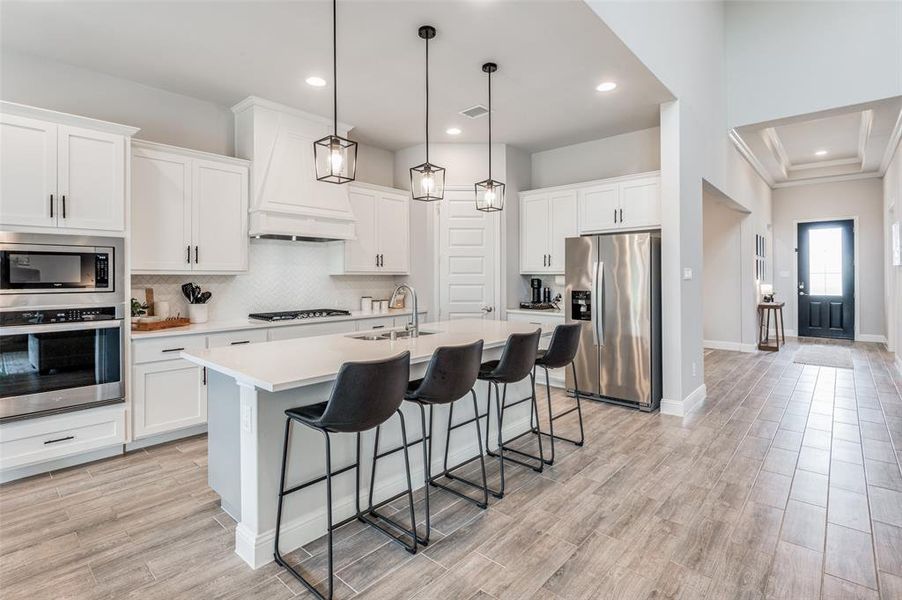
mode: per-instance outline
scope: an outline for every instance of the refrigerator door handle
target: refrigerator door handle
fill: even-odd
[[[604,270],[604,262],[596,261],[593,265],[592,294],[592,307],[593,337],[595,346],[604,345],[604,331],[602,322],[603,316],[602,310],[603,306]]]

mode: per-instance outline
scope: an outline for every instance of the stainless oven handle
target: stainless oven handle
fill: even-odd
[[[109,329],[122,327],[123,321],[118,319],[113,320],[92,322],[79,322],[37,325],[15,326],[0,328],[0,335],[20,335],[40,333],[48,333],[66,331]]]

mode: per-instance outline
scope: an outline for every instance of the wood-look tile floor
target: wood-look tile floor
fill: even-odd
[[[557,463],[540,474],[521,468],[509,468],[509,493],[484,512],[439,490],[433,493],[434,542],[413,557],[365,525],[353,523],[337,533],[337,598],[567,599],[878,599],[902,599],[902,380],[876,345],[853,345],[853,370],[793,364],[794,342],[778,354],[706,353],[707,402],[685,420],[585,402],[586,446],[557,445]],[[233,522],[219,509],[216,495],[206,486],[206,442],[198,437],[83,466],[0,486],[0,595],[4,598],[266,598],[310,597],[290,576],[272,564],[254,572],[233,553]],[[324,543],[319,540],[290,556],[317,579],[325,577]],[[560,433],[575,434],[567,417],[558,422]],[[557,410],[573,401],[556,393]]]

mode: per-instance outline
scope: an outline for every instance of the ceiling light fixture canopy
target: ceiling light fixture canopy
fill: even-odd
[[[488,127],[489,131],[488,140],[488,179],[475,183],[476,203],[476,209],[485,212],[494,212],[503,210],[505,183],[492,179],[492,98],[491,75],[499,69],[496,63],[489,62],[482,65],[482,71],[488,74]]]
[[[430,163],[429,158],[429,52],[428,48],[429,40],[434,39],[436,35],[436,29],[429,25],[424,25],[418,28],[418,36],[425,41],[425,163],[410,168],[411,192],[413,199],[426,202],[443,200],[444,191],[445,169]]]
[[[333,0],[332,4],[333,62],[333,133],[321,139],[314,142],[314,152],[316,180],[338,184],[343,184],[354,180],[356,176],[357,156],[357,143],[338,135],[337,86],[337,0]]]

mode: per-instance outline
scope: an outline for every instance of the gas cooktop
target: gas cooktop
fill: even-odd
[[[346,310],[332,309],[322,309],[313,309],[290,311],[275,312],[253,313],[248,315],[250,319],[269,321],[276,321],[336,316],[348,316],[352,313]]]

